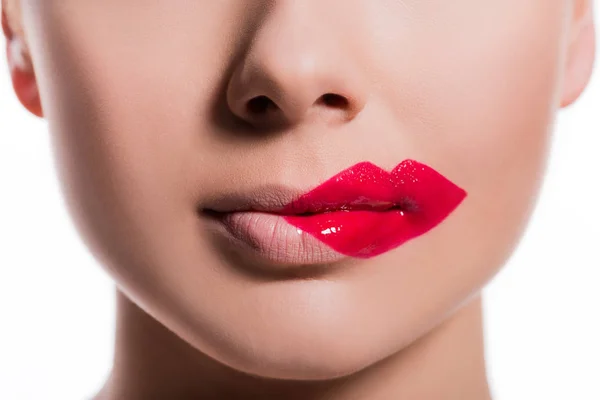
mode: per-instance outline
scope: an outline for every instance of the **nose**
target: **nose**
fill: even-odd
[[[235,67],[227,87],[227,104],[235,115],[256,127],[270,127],[281,124],[296,124],[310,119],[334,123],[350,121],[358,115],[365,105],[367,93],[363,76],[359,73],[354,53],[348,49],[349,40],[348,35],[338,29],[328,21],[319,22],[314,13],[306,14],[306,8],[298,7],[302,2],[276,2],[277,7],[269,13],[255,31],[243,56]]]

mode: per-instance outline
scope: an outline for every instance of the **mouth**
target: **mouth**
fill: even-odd
[[[340,172],[306,193],[299,193],[280,188],[264,188],[252,194],[228,195],[215,200],[211,206],[202,210],[204,215],[218,222],[233,239],[242,243],[265,258],[278,263],[295,264],[316,264],[329,263],[348,257],[364,259],[374,257],[394,249],[412,239],[424,234],[442,222],[467,196],[467,192],[427,165],[411,160],[405,160],[389,172],[369,162],[361,162]]]

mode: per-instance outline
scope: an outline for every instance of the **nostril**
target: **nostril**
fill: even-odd
[[[348,106],[348,100],[343,96],[332,93],[325,93],[319,100],[319,102],[325,105],[337,108],[347,108]]]
[[[276,108],[275,103],[270,100],[267,96],[262,95],[253,98],[249,100],[246,106],[248,111],[252,114],[263,114],[270,108]]]

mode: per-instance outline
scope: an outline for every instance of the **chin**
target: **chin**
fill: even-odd
[[[324,347],[322,343],[312,349],[305,349],[310,344],[304,343],[297,346],[292,341],[287,349],[278,349],[268,348],[252,349],[252,354],[237,348],[225,353],[215,353],[215,359],[225,365],[245,374],[268,379],[307,381],[316,381],[331,380],[348,376],[365,369],[394,353],[388,349],[378,348],[376,343],[358,343],[354,346],[336,344],[336,340],[332,339],[329,346]]]
[[[211,321],[213,326],[193,327],[190,335],[186,335],[184,339],[202,353],[223,365],[248,375],[269,379],[315,381],[328,380],[345,377],[365,369],[394,354],[419,336],[419,331],[397,328],[403,324],[395,325],[385,318],[375,322],[371,319],[351,314],[352,310],[341,309],[337,315],[330,312],[328,318],[325,311],[309,313],[304,318],[293,312],[286,318],[273,314],[270,323],[261,323],[262,319],[235,321],[230,319],[226,321]],[[410,321],[403,321],[405,326],[411,326]],[[372,328],[364,329],[365,325]],[[205,332],[211,332],[210,337]]]

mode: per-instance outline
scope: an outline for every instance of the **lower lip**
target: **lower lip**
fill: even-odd
[[[249,211],[247,212],[235,212],[222,215],[216,219],[225,229],[225,233],[248,250],[264,259],[276,264],[289,265],[299,265],[328,264],[336,262],[348,257],[348,256],[336,251],[315,237],[292,225],[287,221],[285,216],[261,212]]]
[[[422,233],[422,224],[418,222],[419,216],[399,210],[379,211],[355,210],[357,211],[336,211],[305,216],[287,216],[253,211],[224,214],[219,219],[230,235],[264,258],[277,263],[297,265],[308,264],[324,264],[336,262],[348,257],[367,258],[383,253]]]

